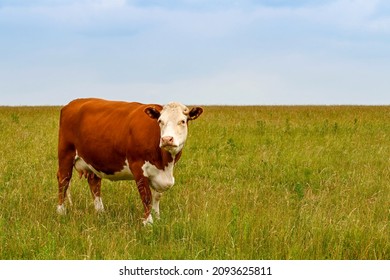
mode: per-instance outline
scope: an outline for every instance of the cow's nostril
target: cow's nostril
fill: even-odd
[[[171,136],[164,136],[166,137],[162,137],[162,141],[163,145],[172,145],[174,141],[173,142],[174,138]]]

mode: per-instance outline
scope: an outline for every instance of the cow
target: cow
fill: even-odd
[[[143,224],[153,224],[152,209],[156,218],[160,217],[159,202],[162,194],[174,185],[173,169],[176,162],[180,159],[183,147],[186,141],[188,130],[188,122],[194,120],[200,116],[204,110],[200,107],[194,107],[190,110],[182,103],[172,102],[163,106],[155,104],[143,104],[135,102],[110,101],[96,98],[75,99],[61,109],[60,117],[58,151],[58,170],[57,174],[58,186],[58,200],[57,213],[66,214],[65,201],[72,176],[73,168],[78,172],[79,176],[87,179],[94,201],[94,207],[97,212],[105,211],[101,196],[101,179],[118,180],[135,180],[144,208]]]

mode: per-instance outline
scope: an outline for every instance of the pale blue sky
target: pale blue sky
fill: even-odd
[[[368,104],[390,104],[390,1],[370,0],[271,1],[196,0],[175,1],[117,0],[0,0],[0,105],[62,105],[75,98],[91,96],[109,99],[158,103],[164,103],[174,100],[189,104]]]

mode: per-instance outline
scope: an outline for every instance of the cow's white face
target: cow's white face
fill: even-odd
[[[161,111],[154,107],[147,107],[144,112],[152,118],[157,120],[160,127],[160,147],[168,151],[174,156],[179,153],[182,149],[185,143],[187,136],[188,128],[187,130],[188,121],[193,120],[200,116],[203,111],[203,109],[199,107],[194,108],[190,110],[184,105],[180,103],[172,102],[163,107]]]

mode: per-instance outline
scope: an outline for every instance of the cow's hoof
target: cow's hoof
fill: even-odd
[[[145,219],[143,220],[143,224],[144,226],[148,226],[153,225],[153,219],[151,215],[150,215]]]
[[[60,215],[65,215],[66,213],[66,209],[63,203],[62,205],[58,205],[57,208],[57,213]]]
[[[101,197],[95,197],[94,202],[94,206],[97,213],[102,213],[104,212],[104,208]]]

